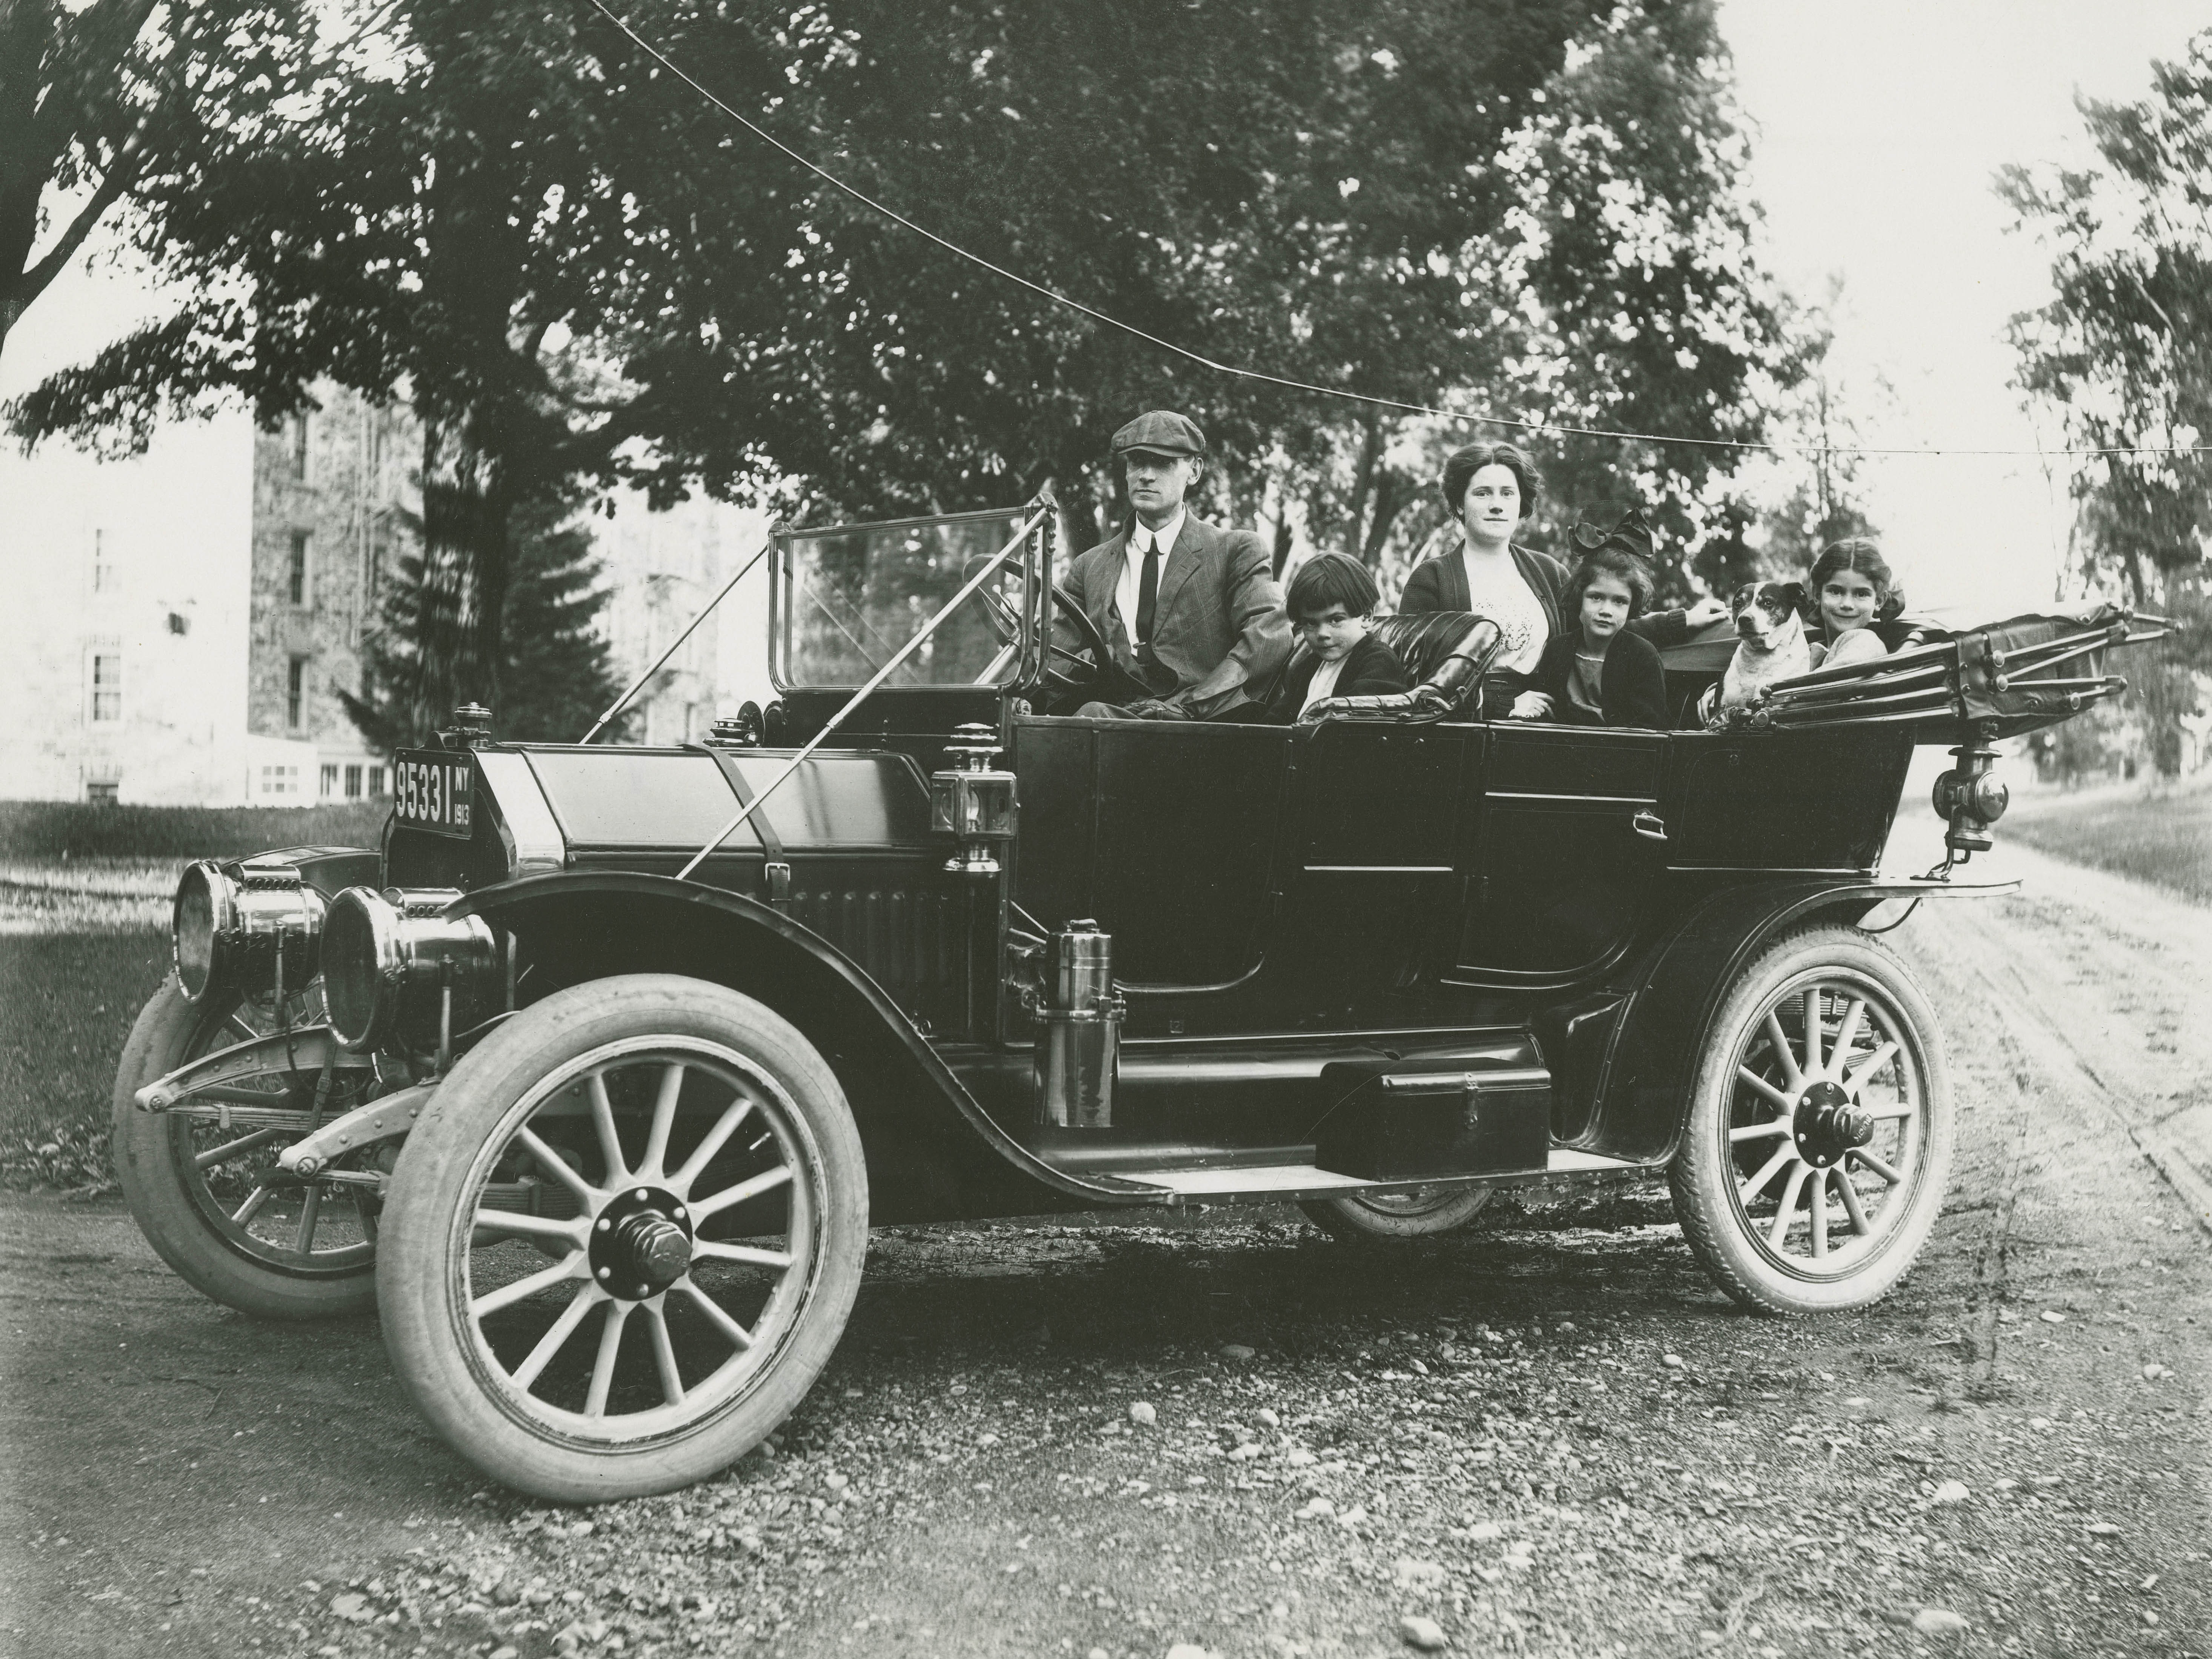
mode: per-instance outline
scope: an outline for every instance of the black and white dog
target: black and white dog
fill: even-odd
[[[1753,707],[1765,686],[1811,671],[1811,648],[1803,627],[1808,597],[1802,582],[1753,583],[1739,589],[1729,604],[1739,642],[1722,682],[1717,713],[1722,715]]]

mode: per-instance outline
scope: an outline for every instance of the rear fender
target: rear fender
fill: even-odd
[[[622,872],[578,872],[527,878],[480,890],[455,903],[447,915],[476,915],[515,935],[526,969],[517,988],[525,1005],[568,985],[630,972],[678,973],[723,984],[760,1000],[796,1024],[835,1069],[854,1113],[868,1161],[873,1224],[1136,1202],[1156,1194],[1108,1177],[1073,1178],[1043,1164],[991,1119],[901,1008],[871,975],[819,934],[764,904],[738,894],[666,877]]]
[[[1562,1030],[1569,1048],[1581,1050],[1553,1060],[1553,1068],[1583,1082],[1583,1098],[1562,1103],[1563,1127],[1573,1126],[1568,1144],[1577,1149],[1656,1167],[1673,1158],[1687,1115],[1692,1081],[1723,997],[1766,943],[1790,928],[1822,921],[1856,926],[1878,907],[1909,898],[1982,896],[2016,890],[2018,882],[1966,883],[1876,879],[1856,883],[1783,882],[1729,887],[1711,895],[1633,967],[1608,1033],[1587,1022]]]

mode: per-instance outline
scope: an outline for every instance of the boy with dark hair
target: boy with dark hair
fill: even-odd
[[[1545,710],[1531,717],[1566,724],[1668,729],[1663,667],[1656,647],[1626,625],[1647,609],[1653,593],[1652,580],[1642,560],[1620,540],[1609,537],[1582,556],[1570,577],[1565,594],[1576,616],[1576,625],[1548,641],[1532,678],[1532,690],[1544,700]]]
[[[1321,553],[1309,559],[1292,579],[1285,605],[1294,634],[1306,648],[1293,658],[1261,717],[1270,723],[1293,724],[1315,705],[1331,697],[1402,692],[1411,689],[1408,675],[1395,652],[1368,631],[1381,595],[1372,575],[1363,564],[1340,553]]]

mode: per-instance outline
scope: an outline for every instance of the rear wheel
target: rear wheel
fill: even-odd
[[[244,1109],[228,1127],[214,1117],[138,1110],[134,1092],[189,1060],[279,1029],[273,997],[210,996],[197,1005],[187,1000],[172,975],[145,1005],[122,1052],[112,1102],[111,1150],[119,1181],[138,1226],[163,1260],[204,1295],[250,1315],[271,1319],[307,1320],[358,1314],[374,1304],[377,1197],[363,1188],[307,1186],[279,1179],[276,1154],[300,1136],[299,1129],[255,1127]],[[295,1027],[322,1018],[319,985],[289,999],[283,1015]],[[295,1091],[273,1097],[270,1104],[289,1111],[312,1106],[312,1091]],[[325,1102],[332,1114],[353,1101]]]
[[[1676,1211],[1686,1240],[1715,1279],[1739,1303],[1771,1312],[1799,1315],[1854,1309],[1878,1299],[1907,1271],[1931,1231],[1945,1195],[1954,1139],[1951,1099],[1936,1016],[1913,975],[1887,947],[1852,928],[1817,926],[1779,939],[1753,963],[1724,999],[1698,1066],[1684,1138],[1668,1173]]]
[[[762,1004],[722,987],[678,976],[634,975],[558,992],[507,1022],[456,1066],[407,1141],[395,1171],[382,1234],[378,1287],[386,1344],[403,1385],[449,1443],[496,1479],[533,1496],[567,1501],[606,1500],[669,1491],[710,1476],[764,1438],[800,1401],[835,1348],[856,1294],[867,1239],[867,1173],[857,1131],[835,1073],[797,1029]]]
[[[1434,1236],[1464,1227],[1491,1200],[1493,1189],[1487,1186],[1424,1187],[1404,1192],[1371,1194],[1301,1201],[1300,1207],[1310,1220],[1342,1243],[1363,1243]]]

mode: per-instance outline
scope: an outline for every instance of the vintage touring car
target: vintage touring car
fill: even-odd
[[[872,1224],[1110,1207],[1290,1200],[1350,1241],[1431,1234],[1464,1223],[1498,1186],[1605,1172],[1666,1174],[1689,1243],[1723,1287],[1756,1309],[1803,1314],[1863,1305],[1905,1272],[1942,1206],[1954,1129],[1941,1041],[1926,996],[1875,933],[1923,897],[1984,890],[1956,872],[2004,807],[1989,746],[2113,692],[2106,653],[2141,632],[2109,608],[1925,635],[1883,662],[1786,684],[1741,731],[1599,731],[1484,720],[1480,690],[1498,630],[1467,614],[1382,622],[1419,684],[1408,695],[1326,703],[1297,727],[1073,719],[1104,647],[1051,574],[1054,515],[1043,501],[1019,511],[775,534],[770,544],[769,656],[776,698],[680,748],[501,743],[471,720],[397,761],[398,799],[380,851],[304,847],[188,870],[175,902],[174,968],[136,1025],[118,1069],[113,1148],[136,1218],[164,1258],[208,1295],[256,1315],[306,1318],[378,1305],[394,1366],[422,1411],[461,1454],[524,1492],[586,1501],[669,1489],[710,1474],[763,1439],[804,1396],[842,1334]],[[1879,872],[1910,758],[1923,741],[1959,751],[1937,791],[1952,858],[1923,878]],[[1718,673],[1726,643],[1677,653],[1677,692]]]

